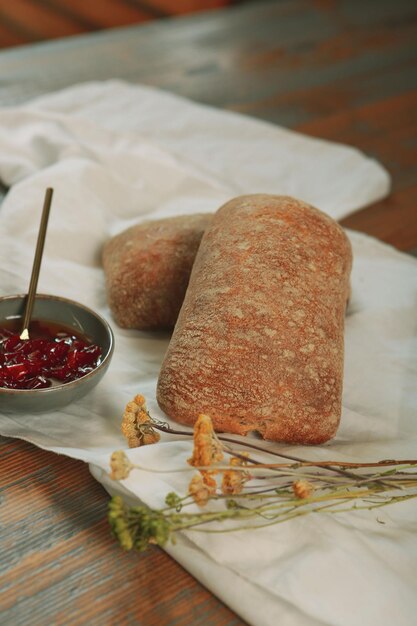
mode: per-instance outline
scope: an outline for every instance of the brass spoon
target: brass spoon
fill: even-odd
[[[21,340],[29,340],[29,327],[31,319],[37,286],[44,246],[49,215],[53,192],[53,188],[47,188],[45,195],[44,203],[38,235],[36,248],[27,298],[25,307],[22,330],[20,337]]]

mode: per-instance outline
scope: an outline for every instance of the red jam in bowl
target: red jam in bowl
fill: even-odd
[[[76,332],[71,328],[66,328],[53,322],[32,320],[30,326],[30,340],[21,340],[19,336],[21,329],[21,319],[0,322],[0,387],[12,389],[41,389],[66,383],[78,379],[95,369],[101,363],[101,351],[100,347],[90,342],[87,338]]]

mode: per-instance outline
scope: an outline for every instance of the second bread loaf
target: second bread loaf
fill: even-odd
[[[169,329],[174,326],[184,297],[195,256],[205,229],[213,217],[209,214],[195,214],[157,220],[133,226],[109,240],[103,249],[103,264],[105,272],[108,303],[115,320],[120,327],[146,330]]]

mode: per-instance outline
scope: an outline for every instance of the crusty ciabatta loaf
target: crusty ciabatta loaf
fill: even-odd
[[[103,250],[103,264],[106,276],[106,285],[108,301],[113,317],[120,327],[146,330],[151,329],[169,329],[174,327],[184,297],[195,256],[205,229],[211,221],[212,215],[204,214],[196,214],[163,219],[145,223],[131,227],[107,242]]]
[[[327,215],[305,203],[289,197],[265,195],[249,195],[234,199],[220,208],[204,235],[195,261],[185,299],[159,377],[157,395],[159,405],[168,416],[184,424],[192,425],[200,412],[210,415],[216,430],[241,434],[257,430],[264,438],[286,442],[316,444],[324,442],[335,435],[341,415],[344,341],[344,318],[352,259],[351,246],[342,228]]]

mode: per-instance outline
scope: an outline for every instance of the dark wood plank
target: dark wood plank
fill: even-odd
[[[52,39],[75,34],[90,32],[114,27],[141,23],[154,19],[223,7],[233,1],[237,3],[245,0],[100,0],[100,2],[87,2],[83,0],[0,0],[0,48]]]
[[[18,0],[14,2],[3,2],[0,7],[0,18],[4,25],[26,32],[29,41],[37,41],[45,38],[48,33],[54,33],[54,37],[63,37],[76,34],[80,32],[80,27],[74,20],[70,20],[64,16],[52,10],[47,6],[27,0]]]
[[[392,192],[389,197],[342,220],[341,224],[345,227],[371,235],[401,250],[409,252],[416,256],[417,226],[417,185],[403,190]]]
[[[393,74],[396,67],[416,63],[417,49],[413,35],[417,8],[409,0],[366,2],[374,6],[368,16],[361,0],[345,0],[336,4],[333,12],[317,7],[312,0],[285,0],[278,2],[257,2],[228,9],[226,19],[224,10],[188,16],[174,20],[165,20],[127,28],[38,45],[31,49],[31,62],[28,68],[25,49],[8,50],[0,56],[0,74],[4,82],[0,87],[0,105],[18,101],[78,82],[118,77],[161,87],[206,103],[229,108],[239,108],[265,119],[291,126],[314,119],[316,111],[285,102],[285,98],[304,90],[324,86],[335,91],[347,80],[357,81],[357,90],[363,94],[362,102],[375,97],[367,87],[368,79],[385,72]],[[394,18],[404,36],[392,38],[385,45],[378,39],[381,28],[388,36]],[[347,53],[336,55],[337,46],[347,46],[350,37],[351,45]],[[407,76],[403,77],[402,90],[407,89]],[[333,112],[340,103],[340,98],[333,103]],[[332,107],[330,98],[326,110]]]
[[[298,126],[298,130],[320,137],[353,145],[382,162],[392,176],[392,192],[388,198],[342,220],[344,226],[370,234],[403,250],[413,250],[417,244],[417,97],[417,89],[380,101],[356,108],[346,108],[331,115]]]

